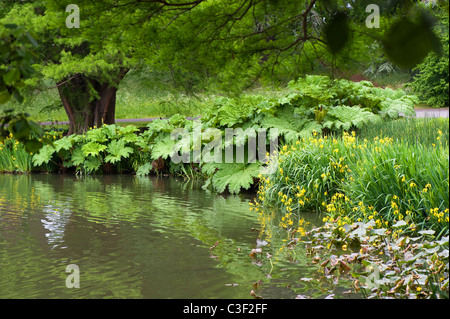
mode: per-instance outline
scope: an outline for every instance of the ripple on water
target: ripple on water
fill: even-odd
[[[230,298],[246,298],[251,287],[251,280],[261,273],[248,261],[248,252],[255,241],[256,235],[249,231],[256,223],[255,216],[249,214],[247,202],[236,196],[226,198],[207,193],[195,187],[187,187],[174,179],[158,180],[150,178],[139,179],[128,176],[105,176],[82,179],[77,179],[72,176],[0,176],[0,285],[0,297],[7,298]],[[80,289],[68,289],[65,285],[67,264],[78,264],[80,271]],[[212,258],[209,248],[216,242],[221,243],[214,251],[216,258]],[[237,282],[238,286],[231,287],[226,285]]]

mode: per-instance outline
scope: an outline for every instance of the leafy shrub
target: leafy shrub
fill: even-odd
[[[53,163],[56,168],[63,169],[74,168],[77,172],[88,173],[99,172],[102,165],[106,171],[110,170],[108,164],[115,165],[118,172],[125,170],[131,170],[131,165],[126,161],[137,149],[140,140],[135,133],[138,129],[134,126],[121,127],[114,125],[105,125],[100,128],[95,128],[88,131],[83,135],[75,135],[65,136],[57,140],[51,145],[45,145],[38,153],[33,156],[33,165],[37,168]]]
[[[33,169],[42,169],[47,171],[66,170],[87,173],[116,172],[135,172],[141,176],[157,171],[164,171],[171,174],[181,174],[189,178],[199,175],[206,177],[206,184],[220,192],[227,190],[234,194],[244,189],[249,189],[254,183],[262,166],[261,162],[249,163],[246,152],[244,163],[207,163],[202,159],[194,156],[196,150],[208,144],[212,139],[204,134],[210,129],[216,129],[223,134],[227,128],[247,130],[252,129],[254,133],[260,128],[278,130],[278,141],[281,145],[307,138],[316,132],[349,130],[400,116],[399,112],[413,112],[415,98],[407,95],[402,91],[376,88],[369,82],[353,82],[345,80],[333,80],[325,76],[306,76],[290,83],[288,92],[269,97],[261,95],[244,95],[237,98],[218,97],[210,100],[210,106],[203,114],[200,121],[187,120],[182,116],[177,114],[165,120],[159,119],[150,122],[143,133],[138,133],[134,126],[121,127],[113,125],[107,125],[89,130],[83,135],[63,137],[55,141],[53,146],[49,145],[43,147],[39,153],[33,156]],[[229,141],[222,141],[222,151],[228,146],[242,146],[247,150],[249,136],[244,134]],[[170,159],[181,148],[190,154],[187,163],[175,163]],[[176,130],[188,135],[192,138],[175,140],[171,135]],[[270,134],[266,135],[266,143],[257,147],[265,147],[270,144]],[[199,129],[202,133],[201,140],[194,140],[196,134]]]
[[[449,106],[449,28],[448,11],[447,16],[442,19],[442,25],[438,29],[442,43],[443,51],[441,55],[439,56],[433,53],[426,57],[425,60],[414,69],[418,73],[411,84],[411,86],[421,99],[429,105],[436,108]]]

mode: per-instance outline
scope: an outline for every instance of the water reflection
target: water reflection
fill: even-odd
[[[258,278],[262,273],[248,261],[248,253],[256,239],[257,234],[249,230],[257,224],[255,217],[248,211],[247,200],[241,196],[220,197],[206,192],[194,185],[173,179],[140,178],[129,176],[104,176],[79,179],[72,176],[55,175],[21,176],[1,175],[0,183],[0,297],[39,298],[81,297],[90,298],[248,298],[253,278]],[[69,289],[65,287],[65,266],[73,263],[80,267],[80,289]],[[220,243],[211,254],[209,248],[216,242]]]
[[[303,253],[301,248],[295,250],[295,259],[280,251],[285,242],[272,240],[261,255],[254,260],[248,255],[256,246],[259,233],[251,230],[260,228],[257,214],[249,210],[248,202],[253,195],[219,196],[205,191],[194,183],[185,183],[175,178],[159,178],[110,175],[83,178],[67,175],[0,175],[0,298],[249,298],[255,282],[263,281],[257,292],[267,298],[293,298],[300,293],[318,297],[326,295],[329,288],[316,281],[298,282],[301,277],[312,277],[318,270]],[[68,264],[76,264],[80,269],[80,289],[68,289],[65,285],[66,276],[65,269]],[[273,256],[269,262],[266,253]]]

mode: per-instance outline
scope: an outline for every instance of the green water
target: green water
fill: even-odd
[[[254,283],[261,280],[263,284],[256,291],[265,298],[293,298],[300,293],[320,297],[330,292],[318,284],[298,282],[300,277],[310,277],[317,269],[302,255],[294,262],[281,258],[272,265],[262,256],[259,261],[249,257],[250,250],[256,247],[259,226],[257,215],[248,209],[248,202],[254,195],[224,196],[212,194],[191,183],[185,183],[175,178],[160,178],[124,176],[104,176],[79,178],[68,175],[0,175],[0,298],[176,298],[185,299],[208,298],[249,298]],[[66,266],[73,263],[79,267],[79,288],[67,288]]]

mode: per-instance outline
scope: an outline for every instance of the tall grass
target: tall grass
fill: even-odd
[[[359,137],[371,140],[376,137],[385,137],[385,136],[393,138],[395,142],[402,142],[410,144],[429,146],[435,145],[438,137],[444,145],[449,143],[449,118],[401,118],[401,119],[390,121],[386,121],[376,124],[364,126],[357,132]],[[443,134],[436,135],[439,130]]]
[[[324,138],[317,136],[301,140],[295,145],[284,145],[278,156],[278,169],[275,173],[262,176],[256,204],[261,210],[276,208],[280,215],[295,213],[299,215],[307,209],[325,213],[332,220],[339,219],[342,224],[358,221],[375,221],[377,227],[389,227],[406,226],[406,231],[415,232],[425,229],[433,229],[440,235],[448,233],[449,183],[449,147],[438,138],[444,134],[438,130],[434,135],[434,146],[425,145],[418,143],[410,144],[400,139],[374,137],[372,140],[357,138],[355,133],[351,135],[346,133],[341,138]]]
[[[449,184],[449,173],[448,148],[440,143],[436,147],[430,148],[420,145],[410,145],[399,142],[379,146],[373,145],[361,152],[356,153],[354,161],[350,164],[351,170],[348,175],[340,186],[343,193],[352,198],[354,203],[362,203],[367,207],[371,207],[375,215],[361,209],[352,210],[351,216],[355,219],[364,219],[372,215],[381,227],[383,222],[389,222],[385,225],[392,225],[401,220],[411,224],[411,229],[419,230],[426,229],[434,229],[439,233],[448,232]]]
[[[24,148],[23,144],[9,136],[3,141],[5,142],[0,142],[0,172],[10,172],[27,173],[31,171],[32,167],[32,154],[27,153]]]

